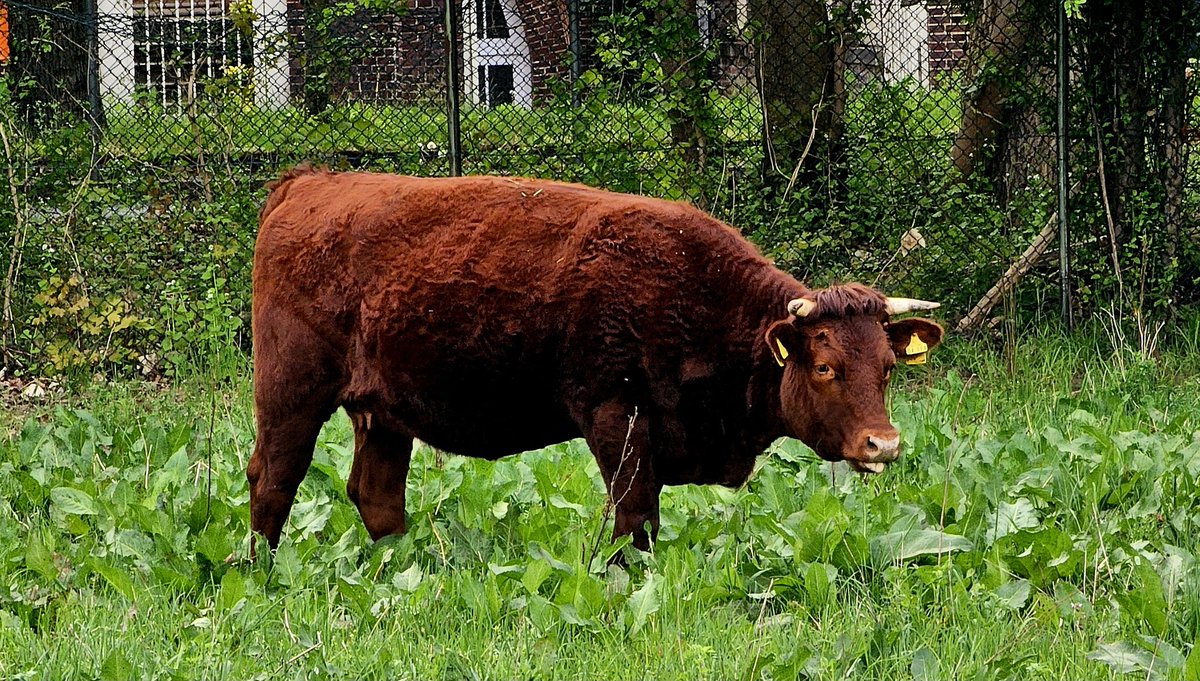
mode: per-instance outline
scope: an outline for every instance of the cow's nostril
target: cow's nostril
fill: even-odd
[[[895,455],[898,451],[899,445],[899,437],[884,438],[873,435],[869,435],[867,439],[866,450],[868,455],[873,458],[877,457],[881,458]]]

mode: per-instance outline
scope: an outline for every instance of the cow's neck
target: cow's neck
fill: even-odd
[[[732,345],[741,348],[745,355],[744,359],[750,368],[746,386],[747,446],[759,453],[775,440],[787,434],[781,416],[779,389],[782,372],[768,346],[765,338],[768,327],[775,322],[788,318],[787,303],[810,290],[792,277],[773,267],[768,266],[748,274],[739,315],[729,332],[737,338]]]

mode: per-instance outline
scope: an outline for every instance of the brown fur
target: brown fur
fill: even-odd
[[[632,534],[637,547],[649,546],[643,523],[658,524],[658,498],[662,485],[692,483],[742,484],[760,453],[779,436],[800,437],[825,458],[868,462],[894,459],[869,450],[869,440],[894,434],[883,407],[885,372],[914,331],[935,345],[942,331],[930,322],[906,320],[885,326],[882,295],[856,283],[813,292],[771,265],[736,231],[686,204],[533,179],[488,177],[425,179],[363,173],[332,173],[303,166],[276,181],[262,212],[254,263],[253,326],[258,443],[248,468],[253,528],[276,544],[323,422],[341,405],[353,418],[357,449],[347,489],[373,538],[403,531],[405,483],[413,437],[450,452],[492,459],[582,436],[588,441],[617,509],[615,535]],[[787,302],[803,294],[818,301],[817,313],[800,321],[786,313]],[[838,389],[813,377],[818,361],[835,365],[845,379]],[[783,368],[776,363],[772,338],[792,346]]]
[[[812,319],[823,317],[869,316],[874,317],[885,317],[886,305],[886,297],[881,293],[860,283],[848,283],[810,291],[803,296],[815,302],[816,306],[808,316]]]

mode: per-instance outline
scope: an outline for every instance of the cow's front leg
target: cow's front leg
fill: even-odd
[[[367,412],[352,413],[356,444],[353,466],[347,484],[347,495],[358,509],[364,524],[374,541],[389,535],[405,533],[405,517],[406,480],[409,468],[413,444],[411,437],[390,428]]]
[[[613,539],[631,534],[633,546],[647,552],[659,529],[659,496],[662,486],[658,482],[653,468],[651,450],[649,420],[636,409],[619,402],[609,402],[593,410],[587,437],[588,444],[596,458],[616,513]],[[647,522],[651,528],[648,534],[645,528]]]

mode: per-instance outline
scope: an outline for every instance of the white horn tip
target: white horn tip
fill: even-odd
[[[932,310],[940,307],[940,303],[916,299],[904,298],[894,298],[888,297],[886,305],[886,310],[889,315],[896,315],[914,311],[919,311]]]

